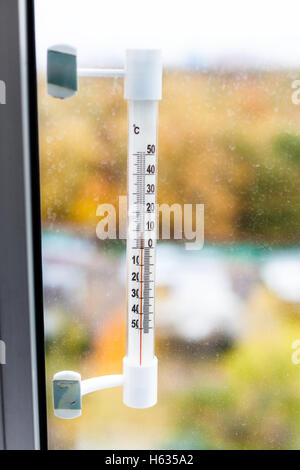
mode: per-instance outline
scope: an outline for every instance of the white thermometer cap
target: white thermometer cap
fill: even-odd
[[[153,49],[130,49],[126,51],[124,94],[125,99],[130,100],[152,100],[156,101],[162,99],[162,59],[161,50]]]

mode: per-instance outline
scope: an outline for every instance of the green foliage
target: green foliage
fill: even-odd
[[[176,403],[177,413],[177,426],[178,432],[189,435],[198,436],[200,448],[204,440],[217,449],[298,449],[300,441],[300,402],[299,398],[300,376],[299,366],[295,366],[291,360],[291,346],[293,339],[300,337],[299,319],[289,324],[285,322],[280,325],[280,334],[258,338],[249,342],[244,342],[223,357],[218,370],[211,364],[211,376],[216,378],[222,369],[223,380],[219,383],[212,385],[199,382],[198,386],[181,395]]]
[[[49,337],[46,341],[46,354],[54,356],[52,357],[58,356],[58,361],[61,354],[63,350],[63,358],[67,360],[70,359],[74,360],[77,358],[81,358],[83,354],[89,350],[90,346],[90,339],[86,325],[74,320],[62,312],[57,313],[58,318],[57,319],[58,329],[53,338]]]
[[[254,236],[258,239],[269,240],[275,242],[284,240],[291,243],[298,239],[299,235],[300,219],[300,193],[298,181],[298,174],[287,172],[285,168],[271,167],[273,168],[262,167],[257,169],[245,186],[243,191],[240,195],[241,207],[240,214],[237,222],[241,233],[245,236]]]
[[[274,145],[273,145],[275,153],[276,153],[280,156],[291,159],[296,163],[300,163],[300,136],[298,135],[283,132],[276,137],[274,141]]]

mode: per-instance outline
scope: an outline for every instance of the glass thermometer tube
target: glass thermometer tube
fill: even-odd
[[[127,247],[127,318],[128,322],[127,335],[127,356],[131,361],[140,366],[149,364],[154,358],[154,311],[155,289],[155,258],[156,236],[157,150],[157,129],[158,103],[154,101],[130,101],[129,106],[129,138],[128,161],[128,224]]]

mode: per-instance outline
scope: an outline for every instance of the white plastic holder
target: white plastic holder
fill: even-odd
[[[72,371],[62,371],[55,374],[53,380],[54,415],[63,419],[72,419],[81,416],[82,408],[82,396],[96,391],[114,387],[122,386],[124,381],[123,375],[112,375],[92,378],[82,381],[79,373]]]
[[[48,93],[55,98],[65,99],[75,95],[78,90],[78,76],[87,77],[97,77],[124,78],[124,98],[128,100],[151,100],[156,101],[162,99],[162,62],[161,51],[156,49],[130,49],[126,51],[126,60],[125,69],[77,68],[77,53],[76,49],[68,45],[56,45],[48,48],[47,75],[47,79]]]
[[[129,363],[126,356],[123,361],[123,374],[117,375],[110,375],[91,378],[82,381],[79,373],[72,371],[62,371],[55,374],[53,380],[54,415],[63,419],[73,419],[81,416],[82,410],[82,396],[105,389],[123,386],[123,403],[129,407],[141,409],[152,407],[157,403],[157,368],[158,362],[155,356],[151,365],[140,367]]]
[[[77,68],[77,54],[75,48],[65,45],[59,45],[48,48],[48,93],[55,98],[66,99],[76,94],[78,90],[78,76],[91,77],[103,77],[124,78],[124,98],[129,101],[159,101],[162,97],[162,62],[160,50],[152,50],[133,49],[126,52],[126,58],[125,69],[88,69]],[[97,377],[82,381],[79,373],[71,371],[64,371],[56,373],[53,378],[54,413],[58,418],[71,419],[79,417],[82,411],[82,396],[90,393],[108,388],[123,386],[123,403],[129,407],[142,409],[154,406],[157,401],[157,381],[158,361],[154,354],[152,359],[141,365],[126,356],[123,361],[123,374]]]

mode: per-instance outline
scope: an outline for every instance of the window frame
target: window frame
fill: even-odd
[[[34,21],[34,0],[0,0],[0,79],[4,81],[6,86],[6,104],[0,104],[0,209],[3,219],[0,235],[0,337],[6,344],[6,365],[0,365],[0,449],[47,449],[47,439],[45,368],[42,274],[40,198],[38,135],[37,90]]]

